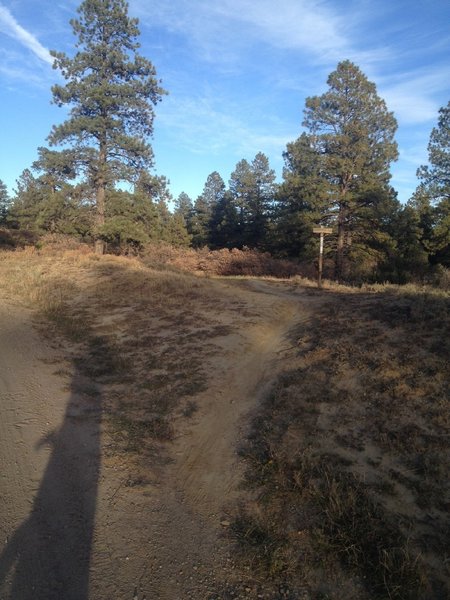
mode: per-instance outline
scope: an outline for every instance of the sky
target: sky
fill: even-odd
[[[282,155],[286,145],[301,135],[305,98],[326,92],[327,78],[340,61],[348,59],[355,63],[373,83],[398,121],[397,141],[400,157],[392,166],[392,184],[401,202],[407,202],[417,186],[416,169],[428,159],[427,145],[432,128],[437,124],[439,109],[450,101],[450,2],[444,0],[227,0],[129,0],[129,14],[139,19],[141,54],[152,61],[163,86],[169,93],[156,107],[154,135],[151,141],[155,156],[154,173],[169,178],[171,194],[176,198],[183,190],[194,200],[201,192],[209,174],[217,170],[227,184],[237,162],[244,158],[251,162],[258,152],[265,152],[280,181],[284,163]],[[19,175],[37,159],[37,147],[49,145],[46,140],[53,125],[64,121],[66,110],[51,103],[51,85],[63,82],[58,71],[53,70],[50,49],[74,55],[76,39],[69,22],[82,0],[0,0],[0,178],[12,194]]]

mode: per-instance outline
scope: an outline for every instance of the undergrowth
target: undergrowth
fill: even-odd
[[[313,320],[296,328],[291,337],[293,349],[287,368],[277,381],[255,419],[250,435],[240,451],[247,464],[246,484],[255,499],[240,506],[231,530],[243,560],[257,579],[288,583],[292,590],[308,588],[310,599],[347,599],[444,600],[449,593],[450,488],[448,478],[450,467],[448,448],[450,429],[448,384],[450,305],[448,294],[386,287],[376,293],[326,291],[327,299]]]
[[[33,248],[0,254],[1,292],[12,300],[32,308],[42,330],[53,343],[62,343],[71,357],[74,371],[95,383],[102,392],[103,418],[108,424],[113,447],[137,458],[149,456],[155,459],[164,453],[161,443],[171,439],[173,415],[179,414],[187,418],[196,410],[191,398],[206,387],[207,374],[204,369],[204,357],[214,351],[213,339],[228,334],[230,329],[216,322],[208,306],[218,310],[224,301],[223,292],[216,292],[208,281],[187,273],[152,268],[136,258],[108,256],[98,257],[85,246],[62,248],[57,244],[50,244],[39,250]]]

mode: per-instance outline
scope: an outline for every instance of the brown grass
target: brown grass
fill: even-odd
[[[308,325],[302,324],[292,335],[292,345],[296,348],[289,367],[276,383],[254,424],[253,431],[241,452],[248,464],[247,483],[257,500],[241,507],[231,530],[246,562],[256,578],[285,583],[291,590],[308,588],[310,598],[349,599],[445,599],[449,591],[450,489],[448,475],[450,471],[449,446],[450,435],[448,373],[449,357],[450,302],[448,294],[410,288],[386,287],[375,293],[324,291],[329,299]]]
[[[155,267],[164,267],[171,266],[184,271],[202,273],[206,275],[231,276],[266,276],[286,278],[303,273],[296,263],[286,260],[275,259],[270,254],[246,248],[242,249],[232,249],[210,250],[206,248],[199,249],[177,248],[164,244],[148,245],[144,254],[144,262]]]
[[[233,300],[224,296],[223,289],[217,290],[211,282],[188,273],[171,270],[155,270],[136,258],[107,256],[97,257],[85,245],[62,244],[57,240],[38,249],[30,247],[20,251],[0,253],[0,282],[2,295],[34,309],[43,331],[54,341],[68,340],[74,368],[85,377],[101,386],[105,409],[105,417],[109,424],[112,447],[144,458],[149,455],[159,460],[162,455],[161,442],[171,439],[173,414],[189,417],[196,409],[191,397],[205,388],[208,376],[204,368],[204,357],[214,351],[213,340],[229,332],[214,319],[221,306],[233,307]]]
[[[290,278],[293,288],[301,288],[314,317],[291,332],[291,354],[285,357],[285,372],[278,378],[254,422],[251,434],[240,450],[248,465],[246,483],[251,499],[240,506],[230,530],[239,548],[244,574],[256,596],[275,589],[273,597],[310,600],[447,599],[450,581],[448,543],[450,536],[449,444],[450,430],[448,375],[449,354],[449,295],[445,291],[389,286],[373,286],[359,290],[326,283],[321,292],[297,275]],[[216,319],[221,310],[233,310],[235,301],[216,281],[186,272],[199,270],[200,257],[206,261],[203,274],[258,274],[260,257],[244,253],[245,270],[234,261],[233,252],[209,256],[208,251],[181,254],[184,272],[176,269],[180,254],[159,247],[144,259],[93,255],[87,247],[49,243],[37,248],[0,253],[0,294],[35,309],[49,337],[60,344],[69,338],[73,367],[85,377],[86,393],[101,388],[111,450],[126,452],[138,465],[128,485],[143,483],[139,461],[156,465],[165,459],[163,444],[173,436],[173,415],[188,419],[197,409],[192,397],[206,386],[213,374],[205,372],[206,356],[216,350],[215,339],[230,332]],[[231,584],[217,598],[232,598],[234,593]],[[189,269],[185,265],[186,255],[192,258]]]

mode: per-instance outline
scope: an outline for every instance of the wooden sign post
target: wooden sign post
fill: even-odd
[[[322,280],[323,260],[324,235],[333,233],[332,228],[322,227],[317,227],[313,229],[313,233],[320,235],[319,258],[318,284],[319,290],[322,286]]]

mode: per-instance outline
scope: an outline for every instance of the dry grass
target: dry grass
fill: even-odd
[[[276,383],[254,424],[252,433],[241,451],[247,462],[247,486],[254,491],[255,501],[241,507],[232,529],[243,558],[257,578],[285,583],[291,590],[308,588],[310,598],[361,600],[374,598],[440,600],[448,597],[450,581],[448,543],[450,536],[449,390],[448,385],[450,305],[449,296],[443,292],[386,286],[370,293],[330,289],[323,293],[329,299],[308,325],[302,324],[292,335],[292,344],[296,349],[286,372]]]
[[[71,353],[74,371],[95,383],[101,389],[105,417],[109,423],[110,448],[126,451],[143,459],[150,456],[157,462],[164,455],[161,443],[172,438],[172,420],[175,413],[189,417],[196,410],[191,397],[205,388],[208,376],[204,368],[205,356],[214,351],[213,339],[227,334],[229,330],[214,318],[222,305],[233,306],[233,299],[223,297],[223,290],[216,289],[213,283],[187,273],[152,269],[138,259],[109,256],[98,257],[85,246],[61,248],[61,243],[45,244],[42,249],[28,248],[22,251],[0,253],[0,276],[2,295],[33,308],[43,330],[56,343],[70,342],[66,349]]]
[[[210,250],[206,247],[201,249],[178,248],[159,243],[155,245],[149,245],[144,254],[144,263],[154,266],[173,267],[184,271],[202,273],[206,275],[231,276],[268,276],[280,278],[287,278],[295,275],[299,275],[303,272],[296,263],[286,260],[275,259],[270,254],[247,248],[241,250],[236,248],[232,249]]]
[[[291,332],[291,356],[286,358],[286,368],[262,406],[241,452],[248,464],[246,484],[252,499],[241,506],[230,529],[239,546],[250,587],[264,597],[318,600],[372,600],[377,599],[440,600],[448,597],[450,555],[447,548],[450,537],[449,443],[450,431],[448,375],[449,355],[449,294],[442,290],[387,286],[347,289],[325,281],[324,291],[315,290],[313,283],[296,276],[291,279],[292,288],[301,287],[310,309],[318,298],[314,318]],[[111,449],[125,452],[137,462],[136,476],[130,475],[130,486],[144,482],[138,460],[155,465],[164,460],[164,443],[173,436],[173,417],[188,418],[197,410],[193,398],[214,374],[204,372],[208,354],[216,351],[216,339],[230,332],[217,318],[221,311],[244,310],[216,281],[175,270],[173,261],[104,256],[99,258],[83,246],[65,248],[51,243],[42,248],[0,253],[0,283],[2,295],[36,309],[48,336],[56,342],[69,338],[73,367],[94,395],[101,389]],[[232,586],[221,593],[220,598],[233,597]],[[277,590],[275,595],[265,596],[268,589]]]

